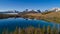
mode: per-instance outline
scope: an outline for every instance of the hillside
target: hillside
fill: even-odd
[[[29,18],[34,19],[34,18],[43,20],[47,21],[52,22],[60,23],[60,12],[51,12],[49,13],[44,14],[40,13],[32,13],[24,14],[23,17],[25,18]]]
[[[49,13],[42,16],[44,17],[41,19],[53,22],[60,23],[60,12],[51,12],[53,13]]]
[[[13,14],[5,14],[1,13],[3,14],[0,13],[0,19],[5,18],[12,18],[13,17],[18,18],[16,17],[28,18],[32,19],[43,20],[50,22],[60,23],[60,8],[54,8],[52,9],[46,10],[43,12],[39,11],[41,10],[33,11],[35,10],[27,11],[27,10],[22,12],[14,11],[12,12],[18,12],[16,16],[16,14],[11,15]]]

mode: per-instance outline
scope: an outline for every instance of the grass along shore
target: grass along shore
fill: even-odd
[[[60,23],[60,12],[44,12],[42,13],[26,13],[14,15],[2,14],[0,14],[0,19],[9,18],[13,18],[11,17],[17,18],[18,17],[27,18],[40,20],[44,20],[50,22]]]
[[[40,13],[31,13],[22,15],[23,18],[28,18],[32,19],[37,18],[35,19],[43,20],[51,22],[60,23],[60,12],[52,12],[50,13],[42,13],[44,14]]]
[[[48,25],[47,30],[45,26],[42,27],[44,28],[35,28],[31,26],[30,27],[24,28],[16,27],[14,31],[9,31],[7,27],[7,29],[4,28],[1,34],[59,34],[60,32],[59,30],[58,32],[58,29],[56,27],[52,28],[49,26]]]

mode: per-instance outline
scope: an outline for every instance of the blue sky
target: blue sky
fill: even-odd
[[[0,11],[11,10],[15,10],[22,11],[26,9],[30,9],[28,10],[32,9],[35,10],[40,9],[41,11],[52,8],[57,7],[59,7],[60,9],[60,0],[0,0]]]

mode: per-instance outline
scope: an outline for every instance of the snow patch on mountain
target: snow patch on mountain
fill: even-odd
[[[60,11],[60,8],[53,8],[48,10],[49,11],[53,11],[57,12]]]

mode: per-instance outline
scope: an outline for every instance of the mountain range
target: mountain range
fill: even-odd
[[[54,12],[60,11],[60,8],[50,8],[52,9],[48,9],[48,11],[56,11]]]
[[[0,13],[20,13],[20,11],[15,10],[11,10],[9,11],[2,11],[4,12],[0,11]],[[48,11],[48,12],[51,11],[56,12],[60,11],[60,8],[52,8],[47,10],[46,10],[43,12]],[[24,14],[24,12],[27,13],[32,13],[33,12],[33,13],[37,12],[36,13],[40,10],[36,11],[34,11],[30,10],[32,11],[22,11]],[[41,10],[40,12],[42,12]]]

